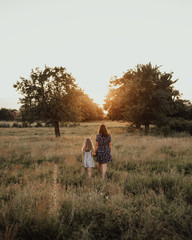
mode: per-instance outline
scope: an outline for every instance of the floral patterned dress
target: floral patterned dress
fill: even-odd
[[[96,162],[103,164],[107,163],[112,161],[111,151],[109,145],[109,144],[111,141],[111,135],[109,135],[105,137],[102,137],[99,133],[96,138],[96,142],[98,142],[98,147],[96,155]]]

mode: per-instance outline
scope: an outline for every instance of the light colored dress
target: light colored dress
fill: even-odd
[[[89,167],[87,168],[91,168],[95,167],[94,160],[92,154],[92,150],[88,151],[84,151],[84,167],[86,168]]]

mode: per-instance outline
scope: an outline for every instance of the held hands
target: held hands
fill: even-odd
[[[97,152],[96,151],[95,153],[91,155],[94,157],[98,156],[97,155]]]

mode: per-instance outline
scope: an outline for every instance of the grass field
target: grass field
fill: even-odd
[[[86,137],[91,137],[94,143],[100,122],[96,123],[83,123],[75,127],[61,127],[61,138],[54,138],[53,128],[0,128],[0,239],[52,239],[147,239],[161,239],[168,240],[192,239],[192,137],[166,138],[127,133],[125,123],[111,122],[105,122],[112,135],[112,150],[113,162],[108,165],[107,178],[104,182],[95,167],[92,179],[87,179],[84,170],[81,165],[81,148]]]

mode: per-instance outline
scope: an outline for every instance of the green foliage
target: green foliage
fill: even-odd
[[[173,105],[174,103],[173,98],[179,98],[179,92],[175,90],[172,85],[177,81],[172,81],[172,73],[161,73],[158,66],[153,67],[150,63],[145,65],[137,65],[135,70],[129,70],[124,74],[122,78],[114,77],[110,82],[110,90],[108,95],[105,101],[105,110],[108,110],[108,115],[110,119],[123,119],[131,122],[138,127],[142,124],[146,126],[146,133],[148,133],[148,128],[149,124],[154,124],[161,125],[167,121],[167,117],[173,110]]]
[[[178,132],[182,136],[181,134],[186,135],[184,136],[190,135],[188,136],[192,135],[192,120],[188,120],[181,118],[170,118],[165,126],[156,127],[153,131],[156,135],[169,136],[173,136],[177,135],[179,136]]]
[[[173,118],[179,118],[177,119],[181,118],[187,120],[192,120],[192,106],[191,102],[187,100],[177,99],[178,100],[174,101],[174,107],[173,112],[169,115]]]
[[[179,132],[187,132],[191,134],[192,136],[192,120],[190,121],[191,120],[186,120],[181,118],[177,119],[176,118],[172,118],[168,123],[168,127],[169,126],[171,130]]]
[[[36,127],[43,127],[43,124],[39,122],[37,122],[35,126]]]
[[[161,126],[157,128],[154,128],[152,132],[156,135],[164,136],[165,137],[173,135],[173,132],[168,125],[164,126]]]
[[[13,87],[22,94],[23,98],[20,99],[22,105],[20,110],[21,114],[21,120],[29,123],[38,122],[52,123],[55,127],[55,132],[56,136],[60,136],[59,126],[59,122],[65,122],[72,121],[72,122],[84,120],[93,120],[102,118],[103,114],[102,110],[79,88],[75,82],[75,78],[71,74],[67,73],[66,69],[62,67],[56,67],[52,68],[45,66],[45,70],[40,70],[37,68],[31,71],[30,78],[28,79],[21,77],[21,81],[18,81]]]
[[[76,127],[80,126],[80,123],[75,122],[69,123],[71,122],[64,122],[66,123],[61,123],[61,126],[64,127]]]
[[[8,123],[0,123],[0,128],[9,128],[10,126],[10,124]]]
[[[53,127],[53,124],[49,122],[47,122],[46,124],[45,122],[45,127]]]
[[[20,124],[21,123],[15,122],[12,124],[12,128],[21,128],[23,126]]]
[[[22,122],[22,127],[25,128],[29,127],[30,125],[29,126],[28,122]]]
[[[12,121],[16,120],[18,115],[18,111],[14,109],[9,109],[1,108],[0,111],[0,121]]]
[[[53,68],[45,67],[46,68],[42,71],[37,68],[31,72],[29,80],[22,77],[20,82],[18,81],[13,87],[23,95],[23,97],[21,100],[22,105],[21,110],[21,116],[23,120],[30,122],[40,121],[49,122],[47,121],[54,122],[67,121],[77,118],[74,104],[76,101],[75,94],[78,89],[74,79],[71,74],[67,73],[65,68],[61,67],[57,67]]]
[[[80,120],[83,121],[89,121],[98,120],[102,120],[104,115],[103,112],[103,110],[95,103],[94,103],[92,99],[90,99],[88,95],[81,92],[80,96],[79,94],[79,99],[77,104],[79,113],[80,115]]]

